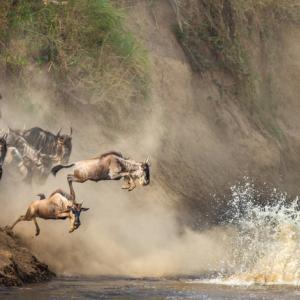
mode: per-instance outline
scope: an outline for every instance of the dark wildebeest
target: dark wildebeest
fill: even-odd
[[[71,195],[65,192],[59,189],[52,193],[46,200],[44,194],[39,194],[41,199],[33,201],[29,206],[25,215],[20,216],[11,227],[8,227],[8,229],[12,230],[16,224],[22,221],[33,221],[35,225],[36,229],[36,236],[39,235],[40,231],[36,218],[48,219],[63,220],[68,218],[70,221],[70,226],[69,233],[70,233],[77,229],[80,225],[80,215],[82,211],[86,211],[90,208],[81,207],[83,203],[77,203],[75,200],[75,194]],[[73,187],[71,192],[74,193]]]
[[[139,180],[139,183],[144,186],[150,184],[150,164],[148,159],[144,162],[136,162],[132,160],[124,158],[121,153],[112,151],[91,159],[80,161],[67,165],[58,165],[52,168],[51,172],[55,176],[57,172],[63,168],[67,168],[74,167],[73,174],[68,174],[67,179],[70,186],[73,181],[82,183],[88,180],[97,182],[101,180],[119,180],[123,177],[128,186],[122,187],[129,190],[127,191],[132,191],[136,187],[135,180]]]
[[[19,172],[22,176],[24,181],[30,183],[32,178],[32,169],[36,167],[35,163],[29,158],[25,156],[23,157],[20,153],[17,148],[13,147],[8,147],[7,153],[5,161],[5,164],[10,164],[8,165],[15,164],[17,167]]]
[[[44,155],[40,154],[42,152],[37,150],[29,144],[18,132],[11,129],[9,129],[9,131],[7,141],[9,145],[9,147],[14,147],[18,152],[20,156],[25,157],[26,157],[34,162],[38,166],[42,164],[41,159]]]
[[[2,167],[7,153],[7,143],[6,138],[7,140],[7,134],[4,134],[0,139],[0,178],[1,180],[3,171]]]
[[[9,145],[7,158],[6,162],[10,165],[13,161],[16,162],[20,172],[23,176],[24,180],[28,182],[31,182],[33,175],[37,175],[37,178],[48,176],[50,172],[51,167],[47,169],[45,166],[48,160],[53,160],[53,164],[56,161],[53,156],[49,156],[41,153],[41,151],[38,151],[34,148],[20,135],[19,136],[19,131],[15,131],[10,128],[7,140]]]
[[[44,154],[56,156],[56,164],[64,164],[68,163],[71,154],[72,148],[72,128],[70,128],[70,135],[65,134],[61,134],[61,128],[56,135],[49,132],[38,127],[34,127],[23,131],[22,135],[27,142],[37,150]]]
[[[52,167],[56,164],[62,162],[63,152],[63,143],[58,142],[56,149],[56,153],[54,155],[42,153],[42,150],[36,150],[34,146],[30,145],[24,137],[22,131],[9,129],[9,133],[8,138],[9,145],[14,146],[9,148],[11,150],[9,155],[10,159],[6,162],[11,163],[13,159],[18,165],[19,170],[23,176],[25,181],[30,183],[33,179],[41,184],[45,182],[49,175]]]

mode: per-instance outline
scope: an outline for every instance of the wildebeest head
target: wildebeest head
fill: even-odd
[[[57,146],[57,148],[62,150],[62,161],[63,163],[67,163],[69,159],[72,149],[72,126],[70,129],[70,133],[69,135],[65,134],[61,134],[61,128],[58,132],[56,136]]]
[[[81,203],[77,203],[73,202],[73,204],[69,206],[68,206],[67,210],[70,212],[71,220],[71,227],[69,231],[70,233],[77,229],[80,225],[80,215],[82,211],[86,211],[90,208],[86,208],[82,207],[83,202]]]
[[[140,184],[144,186],[149,184],[150,182],[150,162],[148,157],[144,162],[141,162],[139,168],[136,172],[136,177],[137,175]]]

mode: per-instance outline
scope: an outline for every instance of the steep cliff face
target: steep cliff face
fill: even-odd
[[[225,195],[229,186],[246,175],[253,177],[260,183],[266,182],[277,185],[292,193],[298,193],[299,167],[298,157],[300,152],[299,123],[297,116],[299,112],[298,96],[299,92],[299,38],[300,30],[296,23],[281,22],[271,19],[271,12],[265,14],[267,21],[263,19],[264,14],[255,15],[255,11],[249,11],[249,16],[257,19],[243,25],[251,28],[237,28],[232,34],[239,34],[248,59],[240,62],[241,57],[228,57],[242,54],[231,45],[230,53],[221,50],[211,49],[211,41],[209,36],[202,38],[190,28],[184,28],[188,23],[186,17],[195,26],[207,21],[203,17],[210,18],[215,14],[214,26],[224,26],[223,33],[229,33],[236,26],[243,26],[242,22],[235,24],[236,18],[225,12],[236,13],[235,8],[226,7],[226,2],[235,6],[235,1],[217,1],[210,5],[208,1],[200,1],[202,10],[197,5],[197,1],[150,1],[138,1],[133,4],[133,9],[129,9],[131,27],[145,43],[151,58],[152,92],[154,110],[159,116],[155,132],[161,142],[155,158],[159,161],[159,173],[164,184],[182,200],[182,205],[191,208],[194,214],[207,215],[211,217],[216,211],[216,204],[212,194]],[[196,59],[207,66],[200,69],[195,69]],[[211,7],[218,2],[221,12],[214,12]],[[221,13],[224,19],[217,24],[217,13]],[[245,83],[251,75],[254,79],[249,87]],[[221,47],[225,48],[228,40],[219,41]],[[178,41],[179,25],[183,26],[181,34]],[[269,22],[265,27],[257,25],[265,22]],[[249,30],[247,37],[241,34]],[[274,20],[274,29],[270,23]],[[262,30],[268,30],[269,36]]]
[[[38,261],[36,257],[32,255],[23,243],[16,237],[10,233],[10,236],[4,231],[0,228],[0,285],[11,286],[19,286],[26,283],[31,283],[45,281],[50,279],[55,275],[48,268],[48,266]]]

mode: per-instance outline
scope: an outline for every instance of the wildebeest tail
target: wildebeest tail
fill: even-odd
[[[51,169],[51,173],[55,176],[56,176],[56,173],[62,169],[65,168],[69,168],[74,166],[76,164],[74,163],[67,165],[59,165],[55,166]]]
[[[46,199],[46,198],[45,194],[41,193],[37,194],[37,196],[40,197],[40,200]]]

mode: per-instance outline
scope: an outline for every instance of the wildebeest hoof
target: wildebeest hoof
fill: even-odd
[[[37,231],[35,234],[35,236],[38,236],[40,233],[40,231]]]

